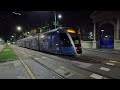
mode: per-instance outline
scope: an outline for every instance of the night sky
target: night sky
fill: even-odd
[[[0,11],[0,37],[2,37],[6,40],[9,40],[11,36],[13,33],[17,33],[16,30],[16,26],[22,26],[23,30],[26,28],[29,29],[30,32],[31,28],[42,27],[53,22],[54,18],[53,13],[53,11],[20,11],[18,12],[22,14],[21,16],[13,14],[12,12],[4,11]],[[77,12],[73,11],[57,11],[57,14],[62,14],[63,18],[59,21],[61,22],[63,26],[80,26],[82,24],[89,23],[91,19],[90,19],[89,15],[94,11],[81,11]]]

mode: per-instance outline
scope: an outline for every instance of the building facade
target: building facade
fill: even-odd
[[[96,11],[94,12],[90,15],[90,17],[92,20],[94,24],[94,39],[95,40],[86,42],[84,41],[82,42],[83,46],[86,46],[82,48],[106,48],[119,49],[120,51],[120,11]]]

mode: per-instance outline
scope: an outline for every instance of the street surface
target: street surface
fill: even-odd
[[[119,53],[114,53],[100,52],[102,51],[97,52],[93,50],[89,50],[83,49],[83,54],[79,55],[75,57],[73,56],[69,56],[55,55],[32,50],[16,46],[17,45],[12,45],[13,49],[17,55],[18,56],[18,60],[10,62],[4,63],[0,63],[1,70],[3,70],[7,67],[4,65],[8,65],[10,70],[8,71],[12,71],[12,74],[8,77],[7,76],[1,77],[0,78],[6,78],[6,77],[12,79],[10,78],[17,79],[120,79],[120,67],[119,69],[120,63],[120,57]],[[2,75],[1,73],[0,77]],[[107,50],[102,50],[105,51]],[[8,70],[7,68],[6,70]]]

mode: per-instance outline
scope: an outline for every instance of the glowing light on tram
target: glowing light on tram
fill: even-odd
[[[75,30],[69,29],[68,28],[67,32],[72,33],[76,33]]]

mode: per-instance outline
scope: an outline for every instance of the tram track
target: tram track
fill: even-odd
[[[74,60],[75,61],[79,61],[87,63],[96,63],[103,64],[109,66],[120,68],[120,63],[118,60],[116,63],[116,60],[112,60],[104,58],[92,57],[88,57],[74,56],[60,55],[55,54],[53,55],[57,56],[61,58],[68,59],[71,61]],[[48,56],[47,57],[51,58],[52,57]],[[46,56],[46,55],[41,54],[44,56]],[[27,50],[28,50],[29,49],[24,48]],[[27,52],[29,51],[25,51]],[[35,52],[34,54],[36,54]],[[49,55],[51,55],[50,53]],[[54,59],[53,57],[52,59]],[[40,53],[39,52],[39,54],[40,54]],[[45,54],[46,54],[46,53],[45,52]],[[47,52],[47,54],[48,54],[48,53]],[[113,62],[112,63],[112,61],[113,61]],[[113,65],[114,64],[116,65]]]
[[[59,78],[61,78],[61,79],[68,79],[40,62],[38,61],[37,60],[22,52],[23,51],[17,50],[19,52],[37,63],[55,75],[58,76]],[[23,62],[26,63],[24,62],[24,59],[22,59]],[[19,59],[21,60],[20,56]],[[29,74],[31,76],[31,74]],[[27,65],[28,66],[28,65]],[[27,70],[28,71],[28,70]],[[29,70],[30,71],[30,70]],[[32,71],[31,71],[32,72]],[[33,75],[32,75],[33,76]],[[34,78],[34,77],[33,78]]]
[[[113,77],[107,76],[97,72],[95,72],[87,69],[76,66],[78,66],[72,63],[68,63],[78,68],[85,70],[92,73],[94,73],[108,78],[111,79],[112,78],[112,79],[117,79],[112,77]],[[51,71],[56,73],[56,75],[58,75],[63,78],[62,79],[67,79],[64,76],[62,76],[59,73],[57,73],[54,70],[51,70],[51,68],[50,68],[45,65],[39,62],[40,62],[33,58],[28,55],[28,57],[32,58],[35,62],[39,63],[41,65],[44,67],[48,69],[50,69]],[[57,59],[53,58],[49,56],[47,56],[39,53],[39,55],[45,56],[45,57],[51,58],[52,60],[56,60],[63,63],[63,62]],[[29,52],[25,50],[26,48],[23,49],[26,51],[26,53]],[[34,55],[36,55],[36,53],[32,54],[32,56]],[[68,59],[67,57],[66,59]],[[30,54],[30,53],[29,53]],[[37,54],[38,54],[38,53]]]

